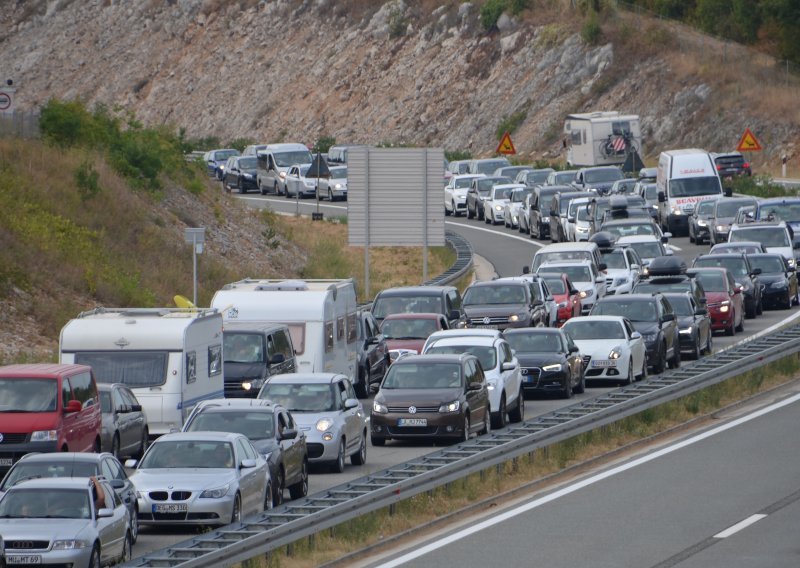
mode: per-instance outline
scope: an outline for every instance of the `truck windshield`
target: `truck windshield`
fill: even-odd
[[[104,383],[122,383],[131,388],[157,386],[165,383],[167,371],[168,352],[81,352],[75,354],[75,363],[91,366],[95,372],[96,381]]]
[[[717,195],[722,193],[720,182],[718,176],[706,176],[702,177],[697,177],[674,179],[669,180],[669,193],[671,198],[688,197],[708,195]]]
[[[291,152],[275,152],[273,155],[277,166],[284,167],[289,167],[296,164],[309,164],[314,160],[310,152],[311,151],[293,151]]]
[[[56,379],[20,378],[5,378],[0,380],[0,412],[56,412],[57,405],[58,385]]]

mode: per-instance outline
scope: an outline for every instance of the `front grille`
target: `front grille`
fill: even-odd
[[[187,491],[173,491],[170,498],[174,501],[184,501],[188,500],[191,496],[193,492]]]
[[[2,438],[0,441],[0,445],[9,444],[18,444],[27,442],[28,433],[3,433]]]
[[[256,398],[260,390],[256,389],[245,390],[241,387],[241,383],[229,383],[224,385],[224,394],[225,398]]]
[[[318,458],[322,456],[324,452],[324,448],[323,444],[319,443],[307,443],[308,457],[311,459]]]
[[[187,519],[187,512],[182,512],[178,513],[152,513],[152,520],[157,521],[183,521]]]
[[[508,316],[491,316],[487,318],[483,317],[479,318],[469,318],[470,325],[495,325],[508,323]]]
[[[415,406],[416,412],[414,413],[438,413],[439,405],[434,406]],[[389,406],[387,410],[391,413],[399,413],[408,414],[410,406]]]
[[[44,550],[48,549],[50,545],[50,541],[46,540],[5,540],[5,552],[19,552],[35,550]]]
[[[166,501],[168,498],[168,493],[165,491],[153,491],[149,493],[149,495],[150,499],[154,501]]]

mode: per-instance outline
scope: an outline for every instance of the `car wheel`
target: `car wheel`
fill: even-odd
[[[245,192],[241,180],[237,180],[237,190],[239,194],[244,194]]]
[[[787,290],[787,293],[785,303],[783,306],[784,309],[791,309],[793,305],[793,299],[790,293]]]
[[[494,413],[492,422],[494,427],[499,429],[505,427],[507,423],[507,410],[505,394],[501,396],[500,406],[498,412]]]
[[[308,463],[305,458],[302,465],[301,480],[289,487],[290,497],[294,500],[304,497],[308,494],[309,482]]]
[[[91,556],[89,562],[89,568],[101,568],[101,561],[99,545],[95,544],[92,550]]]
[[[130,533],[127,533],[123,545],[123,549],[119,561],[121,563],[125,563],[131,560],[132,556],[132,538]]]
[[[356,466],[363,465],[366,463],[367,453],[367,434],[366,430],[362,433],[360,446],[359,451],[351,456],[351,463]]]
[[[666,363],[665,359],[666,355],[666,347],[663,343],[658,354],[657,359],[653,367],[654,373],[657,374],[663,373],[666,367]]]
[[[332,470],[337,473],[343,473],[345,466],[346,450],[346,446],[345,439],[343,438],[340,440],[337,457],[334,461],[332,465]]]
[[[376,447],[381,447],[385,446],[386,443],[386,439],[382,438],[371,437],[371,444]]]
[[[629,360],[628,368],[627,377],[624,383],[624,384],[629,385],[633,384],[635,381],[633,370],[633,366],[632,359]]]
[[[479,435],[487,435],[491,433],[492,426],[491,423],[491,418],[490,413],[487,406],[486,412],[485,410],[484,414],[483,427]]]
[[[275,506],[282,505],[284,497],[285,481],[286,483],[284,467],[280,465],[276,474],[276,477],[272,481],[273,486],[272,491],[272,501]]]
[[[94,443],[93,452],[96,453],[100,453],[102,452],[101,443],[99,438],[96,438]]]
[[[585,391],[585,376],[582,368],[579,375],[579,379],[573,390],[574,393],[579,394],[583,394]]]
[[[142,437],[140,441],[140,446],[138,450],[134,456],[134,458],[138,460],[142,458],[146,449],[148,444],[149,432],[147,428],[142,429]]]
[[[725,334],[728,336],[734,336],[736,331],[735,324],[734,326],[735,316],[735,312],[732,316],[730,323],[730,325],[725,330]]]
[[[280,194],[277,182],[275,182],[273,186],[273,193],[276,195],[280,195]]]
[[[689,236],[688,234],[689,242],[692,243],[696,243],[697,239],[695,238],[694,233],[692,230],[692,226],[690,223],[689,228]]]
[[[259,192],[262,195],[266,195],[266,190],[262,185],[260,180],[258,180],[257,184]]]
[[[134,544],[137,542],[139,529],[138,510],[134,507],[130,515],[130,527],[131,543]]]
[[[517,402],[513,410],[509,412],[509,418],[512,423],[518,423],[524,421],[525,406],[525,402],[524,393],[521,387],[517,398]]]
[[[758,305],[757,303],[756,310],[756,315],[763,315],[763,298],[759,298]]]
[[[691,357],[692,359],[697,360],[701,357],[701,348],[699,344],[700,337],[697,337],[695,342],[694,343],[694,348]]]
[[[119,460],[120,458],[120,442],[119,433],[115,431],[112,441],[111,452],[113,456]]]
[[[757,307],[754,299],[752,306],[748,307],[749,306],[745,306],[745,317],[748,319],[752,319],[756,317],[757,311]]]
[[[474,218],[474,214],[473,210],[469,208],[469,205],[467,208],[467,217],[468,219],[472,219]]]
[[[742,317],[739,324],[736,328],[736,332],[743,332],[744,330],[744,317]]]
[[[562,399],[569,399],[573,397],[573,389],[571,383],[571,378],[567,377],[563,386],[560,394]]]
[[[642,369],[640,374],[638,378],[638,380],[643,381],[647,379],[648,375],[648,368],[646,360],[646,356],[643,360]]]
[[[274,508],[274,491],[272,482],[268,479],[266,486],[264,496],[263,511],[267,511]]]
[[[465,415],[464,420],[464,429],[461,437],[461,441],[465,442],[469,440],[470,436],[470,428],[471,428],[469,415]]]
[[[231,517],[231,520],[229,524],[233,524],[241,521],[241,498],[238,492],[235,496],[233,506]]]
[[[704,350],[705,354],[709,355],[712,354],[713,350],[713,332],[709,328],[706,344]]]
[[[354,385],[354,389],[358,398],[363,399],[368,397],[368,393],[369,385],[368,375],[365,369],[361,368],[358,372],[358,381]]]

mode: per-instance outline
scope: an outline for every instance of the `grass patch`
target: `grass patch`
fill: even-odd
[[[431,528],[425,524],[440,520],[447,521],[447,516],[471,506],[476,514],[496,505],[498,494],[533,490],[541,486],[541,481],[559,473],[565,469],[627,447],[639,440],[662,433],[739,401],[792,380],[800,370],[800,356],[794,354],[783,359],[682,398],[547,447],[539,449],[400,502],[278,549],[261,558],[255,558],[239,565],[248,568],[279,567],[308,568],[340,559],[366,546],[390,541],[391,536],[417,535]],[[457,516],[463,520],[463,512]]]

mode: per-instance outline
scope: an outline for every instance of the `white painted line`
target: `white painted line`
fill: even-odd
[[[723,539],[728,537],[767,517],[765,514],[755,514],[715,535],[714,538]]]
[[[479,532],[558,499],[618,474],[639,466],[699,442],[796,402],[800,401],[799,394],[764,408],[688,439],[682,441],[616,467],[581,481],[481,522],[469,528],[459,531],[378,566],[377,568],[393,568],[437,550]]]
[[[473,226],[449,221],[445,221],[446,224],[461,228],[465,228],[473,230],[480,231],[507,238],[515,239],[539,247],[545,246],[544,244],[531,239],[507,234],[503,232]]]
[[[682,251],[682,249],[672,244],[667,244],[666,246],[672,250],[678,252]]]

